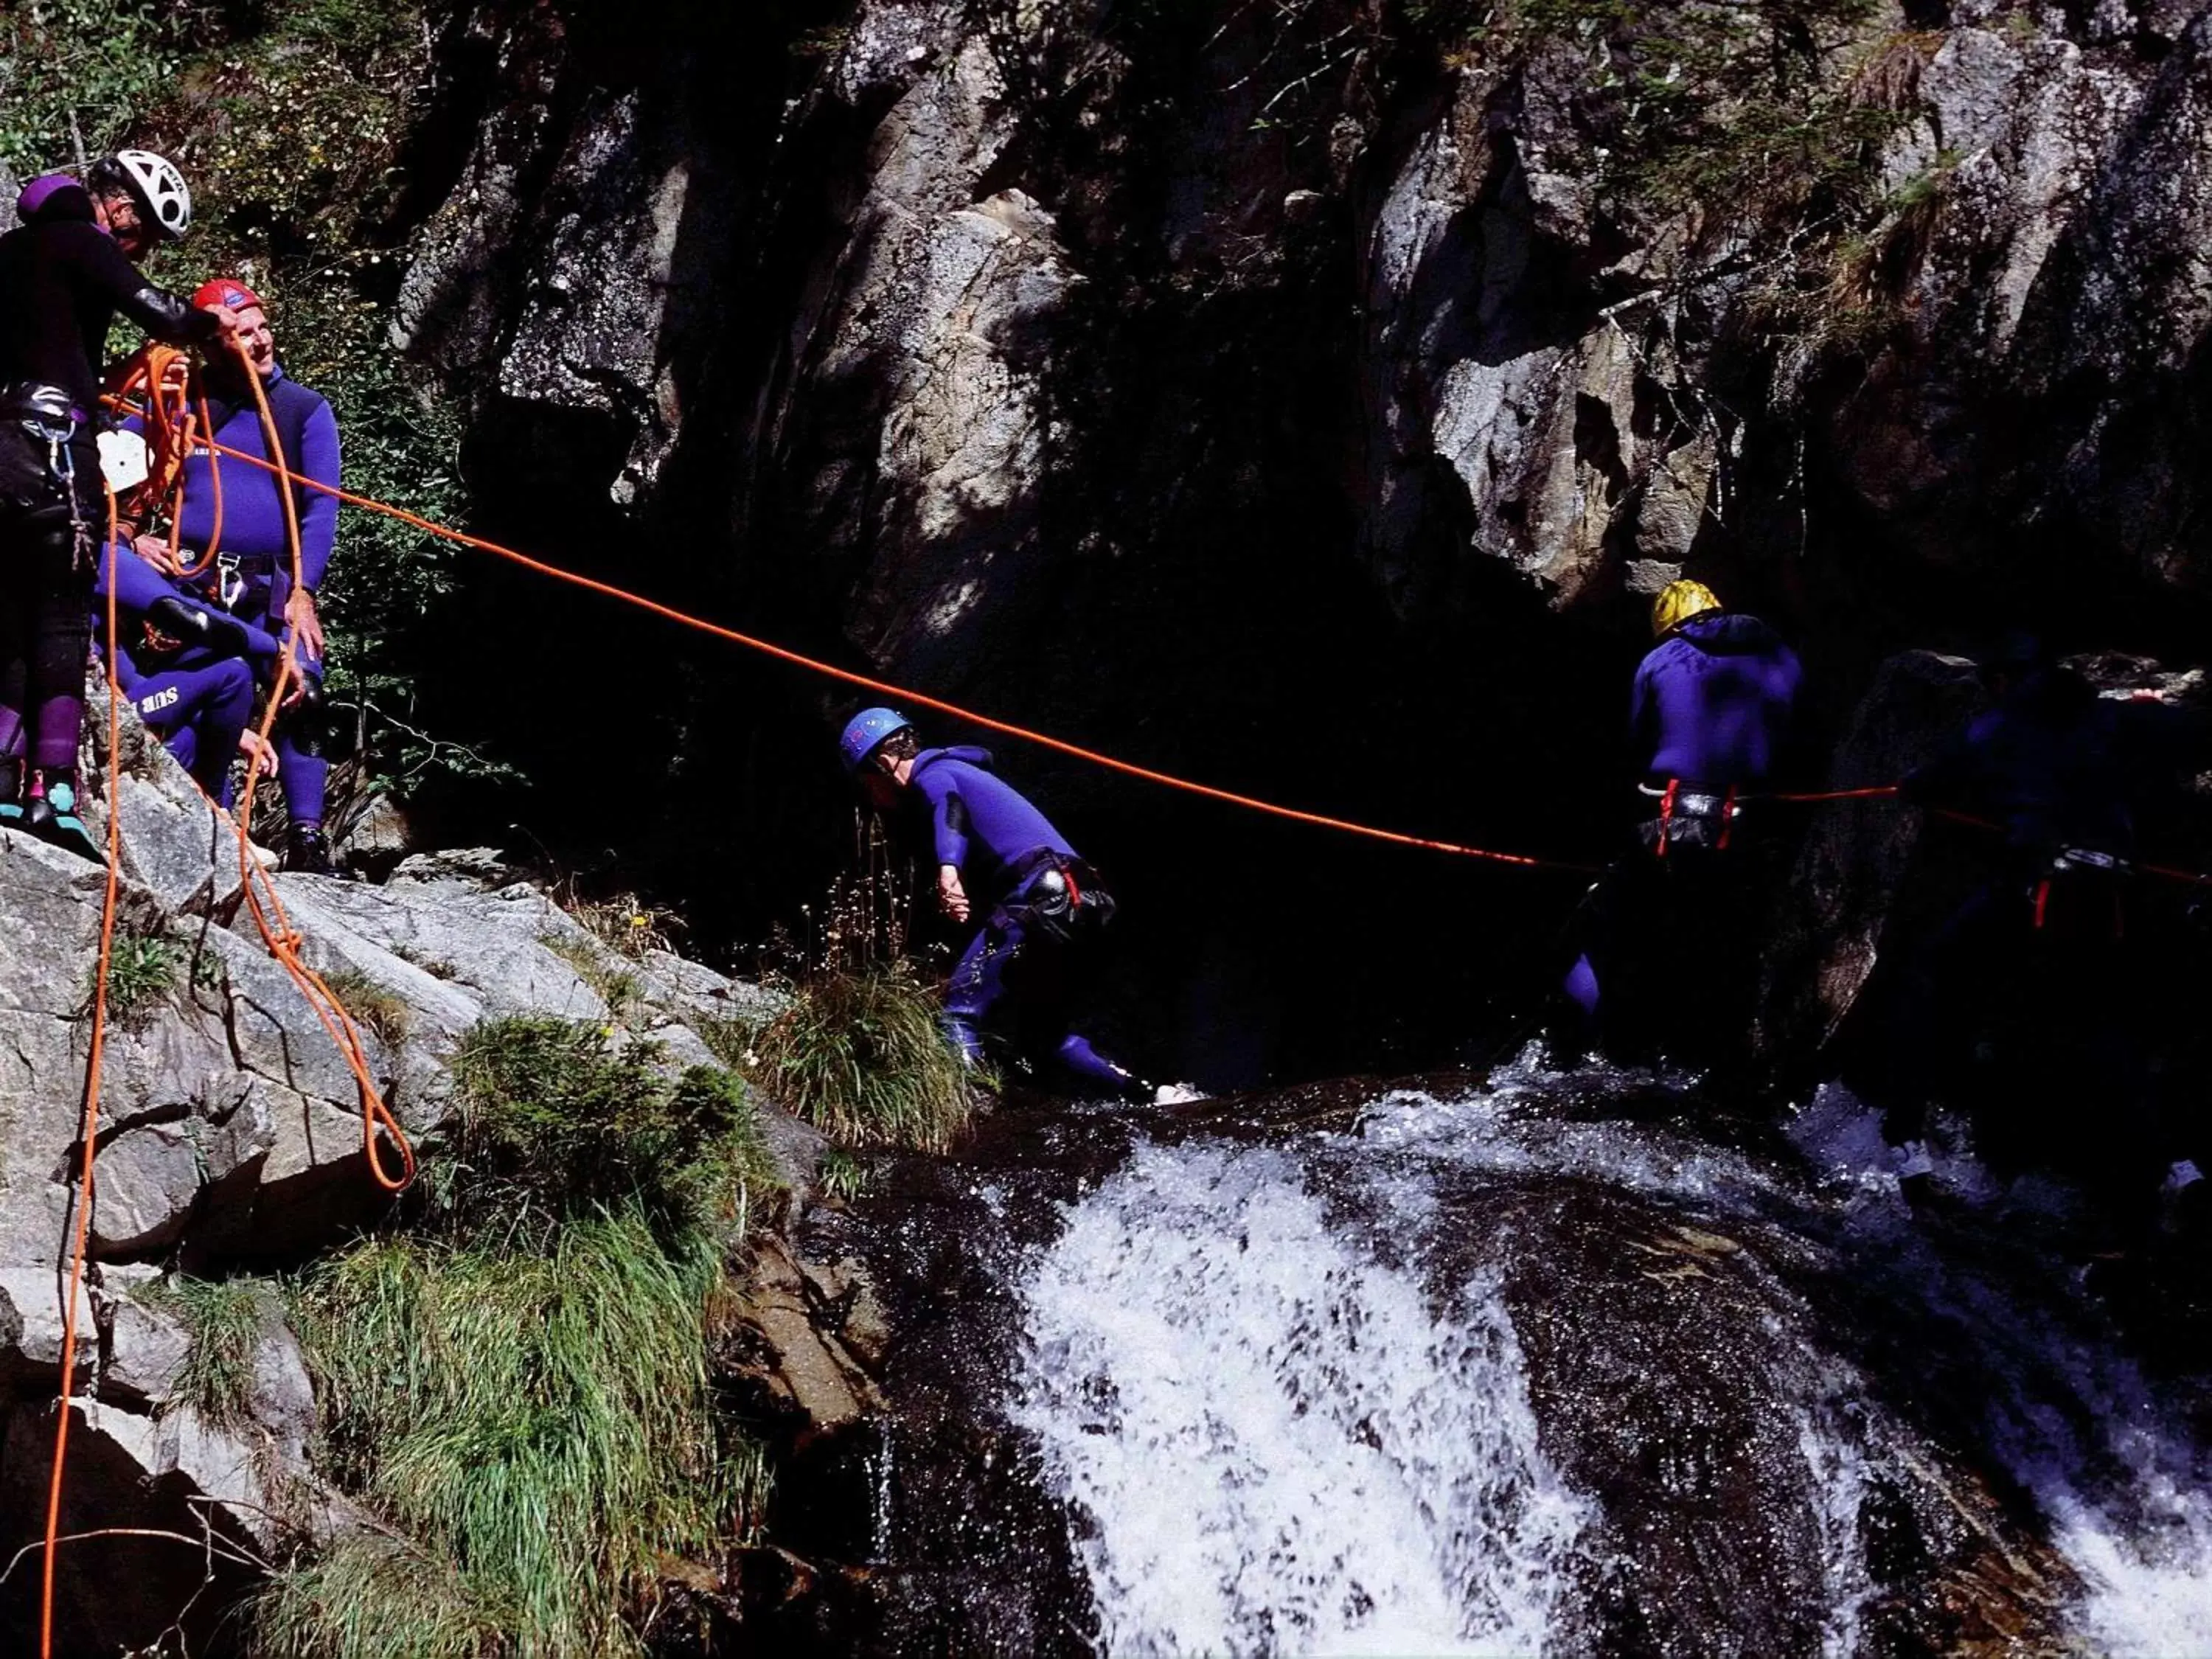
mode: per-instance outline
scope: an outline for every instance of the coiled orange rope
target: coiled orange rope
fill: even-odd
[[[253,854],[249,836],[252,807],[263,768],[259,755],[249,764],[244,798],[234,819],[246,902],[268,951],[289,974],[345,1059],[356,1083],[362,1108],[364,1156],[372,1177],[382,1189],[395,1194],[404,1189],[414,1179],[416,1161],[409,1139],[383,1098],[370,1066],[356,1023],[328,984],[298,956],[301,937],[292,926],[274,883]],[[258,732],[262,752],[266,752],[288,690],[302,672],[298,666],[296,631],[288,629]],[[302,586],[301,545],[296,502],[289,483],[294,476],[280,464],[276,468],[286,523],[293,592]],[[233,346],[252,390],[270,453],[283,457],[281,440],[259,376],[242,347]],[[392,1139],[400,1160],[396,1172],[386,1171],[377,1140],[380,1127]]]

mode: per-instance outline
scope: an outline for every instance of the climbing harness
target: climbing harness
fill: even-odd
[[[90,418],[61,387],[25,381],[0,391],[0,416],[9,428],[0,447],[0,512],[25,529],[40,532],[67,522],[76,533],[79,558],[88,538],[77,489],[75,444]]]
[[[1662,860],[1673,847],[1723,851],[1730,846],[1734,821],[1742,810],[1734,785],[1719,793],[1685,787],[1680,779],[1670,778],[1662,788],[1639,783],[1638,793],[1659,801],[1659,816],[1638,825],[1640,838]]]
[[[1117,905],[1091,865],[1046,849],[1040,849],[1017,860],[1009,872],[1008,897],[993,909],[988,925],[1002,933],[1018,927],[1035,931],[1061,944],[1103,928],[1115,915]]]

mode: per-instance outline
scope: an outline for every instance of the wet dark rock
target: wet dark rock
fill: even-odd
[[[1513,1317],[1544,1450],[1591,1507],[1561,1613],[1574,1651],[1686,1654],[1808,1651],[1841,1639],[1850,1651],[1916,1654],[2070,1641],[2063,1614],[2082,1589],[1990,1440],[1990,1393],[2068,1386],[2018,1352],[1977,1357],[1975,1331],[1953,1326],[1966,1282],[2069,1301],[2033,1278],[2048,1268],[1996,1235],[1908,1243],[1900,1204],[1817,1194],[1787,1147],[1771,1140],[1717,1169],[1692,1130],[1695,1097],[1633,1075],[1512,1073],[1499,1127],[1451,1132],[1372,1133],[1378,1113],[1412,1127],[1395,1101],[1481,1099],[1473,1077],[1346,1084],[1133,1115],[1051,1109],[987,1120],[972,1147],[946,1161],[896,1159],[871,1197],[809,1215],[798,1234],[805,1255],[850,1260],[870,1278],[890,1314],[882,1414],[809,1445],[790,1467],[770,1530],[806,1572],[765,1563],[760,1616],[804,1651],[951,1645],[988,1651],[1085,1652],[1097,1635],[1095,1589],[1073,1556],[1099,1522],[1061,1497],[1035,1439],[1007,1419],[1028,1319],[1022,1285],[1068,1220],[1139,1146],[1289,1148],[1330,1205],[1334,1229],[1416,1272],[1446,1322],[1470,1284],[1494,1277]],[[1363,1175],[1432,1159],[1431,1195],[1413,1215],[1395,1214]],[[1326,1391],[1327,1369],[1279,1382]]]

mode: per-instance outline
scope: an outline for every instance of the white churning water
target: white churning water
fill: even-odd
[[[1050,1481],[1089,1521],[1079,1547],[1100,1611],[1103,1648],[1113,1653],[1535,1653],[1544,1649],[1583,1512],[1540,1454],[1517,1339],[1495,1291],[1476,1283],[1441,1318],[1412,1272],[1384,1266],[1333,1224],[1288,1154],[1267,1149],[1147,1146],[1081,1205],[1027,1282],[1030,1342],[1013,1414],[1042,1441]]]
[[[1923,1301],[1978,1334],[1988,1366],[1990,1443],[1999,1459],[2045,1515],[2051,1543],[2079,1576],[2087,1593],[2072,1615],[2091,1650],[2124,1659],[2174,1659],[2212,1655],[2212,1458],[2131,1362],[2068,1328],[2033,1296],[1938,1254],[1895,1196],[1897,1153],[1883,1143],[1879,1115],[1838,1085],[1825,1085],[1792,1125],[1792,1138],[1830,1184],[1853,1190],[1852,1224],[1884,1232],[1892,1256]],[[1962,1134],[1929,1146],[1931,1173],[1940,1187],[1996,1231],[2053,1201],[2052,1190],[2029,1181],[2009,1189],[1975,1158]]]
[[[1562,1174],[1753,1223],[1798,1216],[1808,1237],[1841,1231],[1893,1268],[1898,1291],[1973,1333],[1988,1369],[1990,1453],[2042,1507],[2051,1540],[2087,1587],[2073,1616],[2082,1639],[2100,1653],[2212,1655],[2212,1468],[2134,1370],[2039,1309],[2049,1279],[2010,1284],[1940,1255],[1898,1195],[1891,1158],[1863,1106],[1830,1090],[1800,1115],[1796,1137],[1818,1186],[1735,1154],[1616,1123],[1565,1123],[1529,1111],[1560,1079],[1513,1067],[1493,1090],[1452,1098],[1385,1096],[1353,1134],[1308,1137],[1295,1147],[1140,1143],[1120,1170],[1070,1208],[1063,1234],[1029,1264],[1022,1287],[1028,1334],[1009,1411],[1040,1442],[1048,1484],[1078,1515],[1076,1543],[1099,1610],[1101,1649],[1111,1654],[1531,1654],[1580,1645],[1570,1629],[1578,1546],[1596,1516],[1542,1454],[1519,1343],[1504,1300],[1483,1275],[1439,1295],[1416,1240],[1457,1219],[1437,1212],[1439,1171]],[[1793,1415],[1826,1562],[1822,1648],[1852,1654],[1870,1596],[1860,1513],[1875,1471],[1891,1461],[1894,1419],[1850,1365],[1808,1346],[1775,1405]],[[1960,1194],[1990,1190],[1986,1176],[1964,1165],[1938,1171]],[[1595,1067],[1571,1079],[1587,1100],[1619,1079]],[[1391,1217],[1392,1248],[1377,1250],[1367,1214]],[[1316,1183],[1359,1200],[1333,1209]]]

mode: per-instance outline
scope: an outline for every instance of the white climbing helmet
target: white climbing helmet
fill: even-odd
[[[181,238],[189,229],[191,215],[191,195],[180,170],[165,157],[151,151],[127,149],[118,151],[113,159],[137,198],[161,234],[173,240]]]

